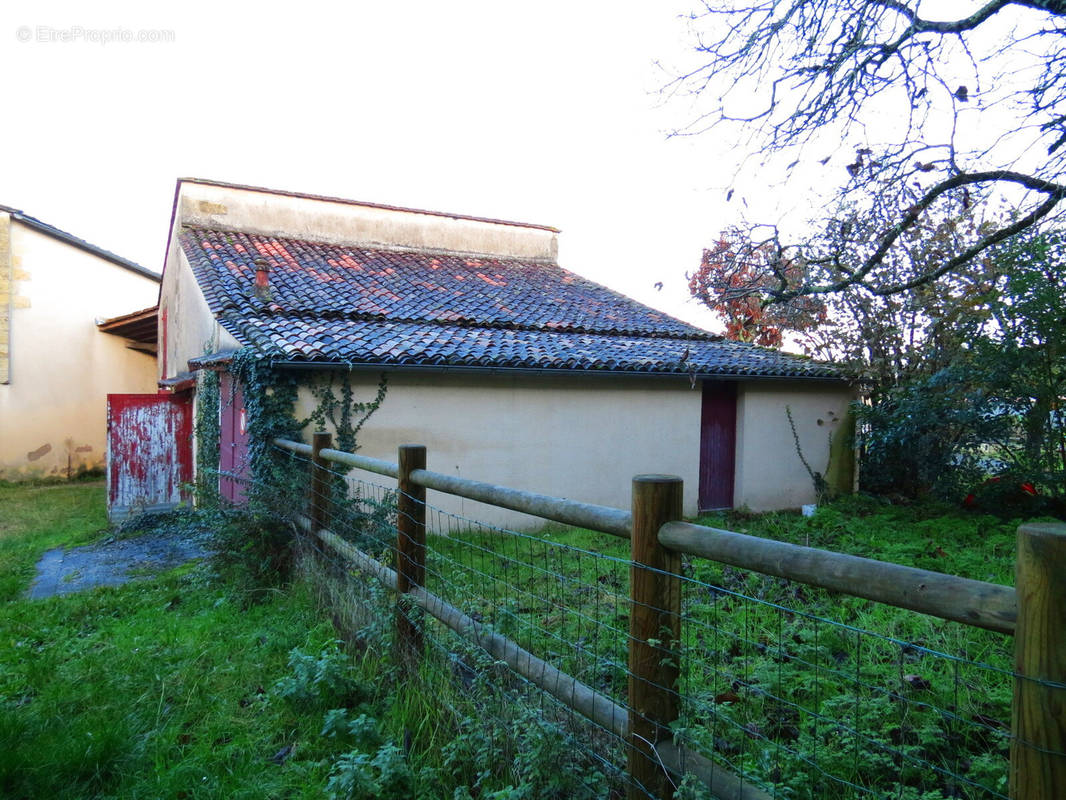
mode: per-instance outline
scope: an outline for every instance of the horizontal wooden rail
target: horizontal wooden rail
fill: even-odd
[[[681,553],[705,558],[740,568],[796,581],[1006,634],[1013,634],[1017,617],[1017,598],[1015,588],[896,564],[823,550],[682,522],[670,522],[660,527],[659,540],[663,546]]]
[[[506,637],[494,632],[439,597],[419,586],[405,594],[411,602],[461,636],[507,664],[510,669],[594,723],[623,740],[629,736],[628,710],[606,696],[534,655]],[[769,800],[770,795],[697,753],[672,742],[663,742],[654,746],[663,765],[679,778],[691,771],[708,786],[714,796],[723,800]],[[328,529],[313,533],[321,542],[362,572],[375,578],[389,589],[396,591],[397,573]],[[312,526],[309,518],[300,515],[296,521],[310,534]]]
[[[369,472],[394,478],[398,476],[398,468],[397,464],[383,460],[332,449],[323,449],[320,454],[322,458],[330,462],[343,464]]]
[[[322,459],[335,463],[339,463],[374,473],[395,478],[398,474],[398,466],[394,463],[329,448],[322,448],[319,454]],[[304,456],[311,457],[314,449],[308,445],[281,438],[277,438],[272,441],[276,446]]]
[[[511,669],[554,697],[566,706],[575,710],[598,725],[622,738],[628,735],[627,710],[606,696],[549,664],[500,634],[494,632],[437,596],[420,587],[413,587],[406,595],[411,602],[469,641],[481,647],[494,657],[507,663]],[[331,531],[323,529],[316,533],[317,538],[359,570],[376,578],[389,589],[396,590],[396,572],[377,561]],[[300,525],[310,532],[310,519],[300,518]]]
[[[412,481],[427,488],[583,528],[608,533],[629,540],[631,533],[631,514],[620,509],[591,504],[498,486],[493,484],[446,475],[426,470],[416,470],[411,473]]]
[[[412,471],[411,478],[413,482],[423,487],[554,521],[611,534],[629,540],[631,528],[631,514],[620,509],[581,502],[504,487],[484,482],[455,477],[422,469]],[[374,473],[398,478],[398,464],[333,449],[321,449],[320,456],[329,461],[343,464]],[[311,446],[280,438],[273,441],[277,446],[307,456],[313,455]]]
[[[313,453],[313,449],[311,445],[301,443],[279,438],[273,440],[273,444],[281,448],[303,456],[311,457]]]
[[[683,522],[672,522],[661,527],[659,543],[672,550],[779,577],[1011,635],[1017,618],[1017,600],[1014,588],[911,567],[792,544]],[[633,516],[623,510],[539,494],[419,469],[411,472],[411,480],[420,486],[500,507],[630,539]],[[320,454],[324,459],[395,478],[399,473],[395,463],[324,448]],[[311,455],[311,446],[276,438],[276,445],[302,455]]]

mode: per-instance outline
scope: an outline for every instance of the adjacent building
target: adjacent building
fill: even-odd
[[[154,310],[158,296],[160,275],[11,207],[0,206],[0,480],[18,480],[37,477],[65,477],[104,467],[106,450],[106,405],[108,392],[156,392]],[[123,326],[137,317],[150,319],[150,327]],[[108,327],[107,320],[120,317]]]

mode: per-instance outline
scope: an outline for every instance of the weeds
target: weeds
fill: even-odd
[[[0,607],[13,646],[0,652],[0,792],[7,797],[331,797],[520,798],[605,797],[615,790],[619,776],[590,754],[619,747],[608,739],[578,743],[571,723],[507,670],[427,620],[427,653],[412,674],[391,663],[393,599],[337,571],[337,597],[362,604],[363,628],[347,632],[321,622],[313,593],[302,580],[290,581],[292,531],[272,519],[226,510],[224,540],[237,547],[219,574],[195,564],[143,583],[36,602],[12,600]],[[706,562],[687,562],[683,637],[685,713],[675,733],[699,750],[794,797],[849,796],[826,776],[907,799],[986,796],[965,781],[1003,792],[1009,687],[995,670],[963,674],[935,650],[1010,669],[1003,637]],[[553,529],[536,538],[462,530],[432,541],[427,572],[434,587],[466,612],[613,697],[624,695],[627,575],[624,541],[587,532]],[[809,519],[792,514],[714,516],[711,525],[999,582],[1009,582],[1015,526],[990,517],[956,516],[858,498],[831,504]],[[26,561],[48,543],[81,543],[94,535],[95,511],[65,521],[24,503],[17,546],[1,542]],[[391,527],[383,506],[365,509],[360,537]],[[18,557],[0,570],[3,586],[24,587],[25,573]],[[186,514],[175,523],[195,529],[205,518]],[[25,491],[72,492],[102,488],[73,486]],[[859,629],[878,631],[880,638],[853,639]],[[700,797],[689,781],[680,796]],[[34,528],[47,518],[56,530]]]
[[[276,683],[277,694],[283,699],[303,708],[333,707],[339,705],[347,706],[360,700],[361,694],[353,676],[349,657],[340,650],[340,640],[330,640],[317,655],[310,655],[297,648],[290,652],[288,661],[290,673]],[[336,724],[326,719],[332,732]]]

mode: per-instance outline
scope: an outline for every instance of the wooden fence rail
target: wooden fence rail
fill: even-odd
[[[761,538],[684,522],[670,522],[660,529],[659,540],[662,545],[677,552],[705,558],[732,566],[828,589],[902,608],[1007,634],[1013,634],[1017,615],[1017,600],[1014,588],[896,564]]]
[[[680,555],[687,554],[1015,636],[1016,665],[1009,786],[1012,800],[1055,800],[1066,795],[1066,579],[1066,525],[1021,526],[1016,588],[680,522],[682,481],[672,476],[635,477],[632,513],[440,474],[425,469],[425,449],[403,446],[397,464],[330,449],[327,441],[317,438],[314,447],[278,438],[276,446],[312,458],[312,477],[322,462],[339,463],[398,479],[404,516],[398,549],[403,579],[325,528],[326,511],[313,507],[329,500],[315,493],[306,527],[327,544],[463,636],[476,643],[565,704],[629,742],[632,796],[672,797],[674,781],[665,779],[664,766],[675,778],[690,773],[705,781],[714,796],[726,800],[761,800],[769,796],[700,755],[670,741],[669,725],[677,716],[677,658],[667,658],[681,634]],[[630,539],[632,549],[629,654],[629,711],[495,633],[490,632],[420,586],[424,570],[425,494],[426,488]],[[421,646],[417,632],[401,630],[409,653]]]

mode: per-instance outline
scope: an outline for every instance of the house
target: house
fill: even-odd
[[[0,480],[69,475],[104,467],[106,443],[106,404],[108,392],[156,392],[154,306],[157,302],[160,275],[13,208],[0,205]]]
[[[426,444],[431,470],[589,502],[628,508],[631,477],[640,473],[676,473],[686,481],[685,512],[742,505],[757,509],[793,507],[814,501],[814,485],[799,456],[785,409],[790,409],[802,452],[814,469],[822,469],[834,451],[830,482],[850,489],[851,453],[846,427],[853,391],[833,367],[796,356],[725,340],[612,291],[557,265],[557,230],[551,227],[388,206],[192,179],[178,181],[160,299],[160,380],[178,380],[189,367],[225,368],[228,353],[246,347],[306,377],[333,370],[351,379],[357,400],[373,398],[381,373],[388,375],[387,396],[359,434],[360,453],[393,461],[399,443]],[[236,386],[222,423],[222,459],[229,470],[241,468],[243,399]],[[520,525],[520,515],[431,494],[430,503],[493,523]],[[298,404],[301,419],[315,406],[312,392],[302,387]]]

